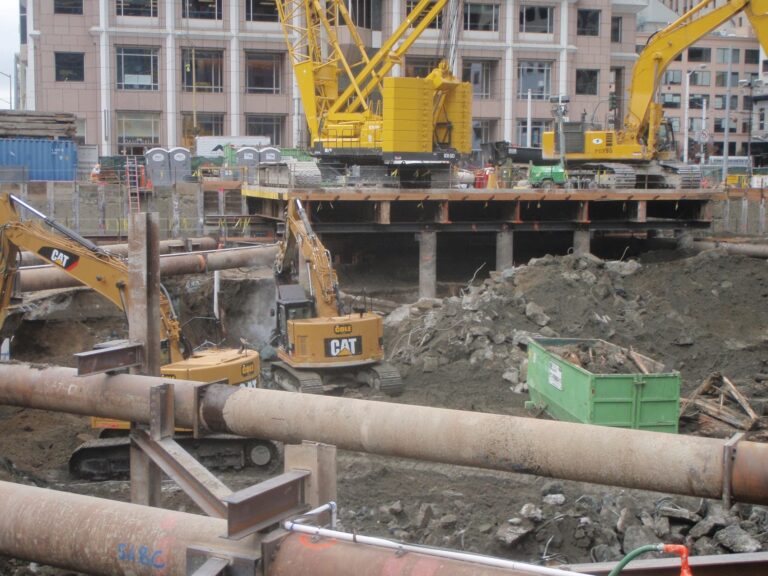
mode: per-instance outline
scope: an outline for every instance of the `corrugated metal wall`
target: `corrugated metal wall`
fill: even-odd
[[[30,139],[0,139],[0,167],[27,167],[29,180],[64,181],[75,181],[77,165],[77,147],[74,142],[66,140]]]

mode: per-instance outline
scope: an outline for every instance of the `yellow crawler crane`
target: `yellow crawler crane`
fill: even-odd
[[[387,75],[447,4],[450,0],[421,0],[376,53],[369,55],[344,0],[311,1],[303,0],[276,0],[279,17],[307,119],[313,154],[319,158],[321,171],[326,175],[335,170],[345,171],[354,165],[367,176],[387,178],[396,170],[401,186],[426,187],[447,182],[450,167],[463,155],[471,152],[471,121],[472,87],[452,75],[447,63],[443,61],[425,78],[393,77]]]
[[[663,75],[670,63],[684,50],[705,36],[741,13],[747,17],[764,50],[768,50],[768,0],[731,0],[721,3],[716,0],[703,0],[675,21],[653,35],[641,53],[634,67],[626,115],[621,130],[603,130],[583,122],[565,123],[561,137],[553,131],[543,133],[542,149],[543,158],[555,160],[564,156],[568,169],[583,173],[591,172],[594,184],[603,187],[628,188],[697,188],[701,185],[699,167],[686,165],[677,161],[672,128],[663,113],[662,105],[656,101]]]
[[[23,307],[14,295],[14,285],[18,268],[18,255],[21,250],[30,251],[108,299],[124,312],[128,309],[127,292],[129,274],[126,262],[51,219],[11,194],[1,194],[0,199],[0,331],[0,337],[7,338],[12,336],[23,316]],[[195,351],[182,333],[178,320],[166,295],[162,289],[160,300],[163,355],[162,376],[204,382],[226,382],[232,385],[258,387],[261,368],[259,353],[252,350],[214,347]],[[266,465],[275,457],[275,447],[269,442],[220,436],[195,440],[196,447],[206,453],[209,461],[222,466]],[[127,453],[119,441],[102,443],[97,441],[78,449],[70,463],[72,471],[81,475],[99,478],[116,476],[127,471]],[[93,428],[127,432],[130,423],[100,418],[92,418]],[[21,220],[16,208],[17,203],[41,220]]]
[[[288,390],[315,393],[322,393],[352,385],[366,384],[394,397],[402,392],[403,384],[399,373],[395,367],[384,363],[382,317],[361,307],[347,313],[341,304],[337,276],[333,268],[330,254],[312,229],[307,215],[298,199],[291,199],[287,204],[284,236],[281,242],[275,264],[275,274],[277,286],[277,322],[276,331],[279,361],[272,364],[273,378],[278,386]],[[306,263],[308,290],[296,282],[301,259]]]

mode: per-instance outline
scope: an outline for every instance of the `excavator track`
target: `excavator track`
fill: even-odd
[[[373,380],[372,387],[380,391],[389,396],[398,396],[402,394],[404,390],[404,385],[399,371],[393,365],[383,363],[371,366],[368,370],[373,373]]]
[[[316,394],[324,394],[327,388],[324,386],[322,376],[318,373],[311,370],[298,370],[293,368],[284,362],[272,362],[272,371],[273,381],[281,388],[288,391]]]
[[[277,446],[271,441],[221,434],[196,438],[189,436],[179,436],[175,438],[176,442],[205,466],[210,469],[222,470],[227,469],[239,470],[248,467],[255,467],[270,470],[279,463],[280,455]],[[69,472],[72,477],[97,481],[128,478],[130,473],[130,439],[127,435],[114,438],[104,438],[90,441],[83,444],[74,451],[69,460]]]

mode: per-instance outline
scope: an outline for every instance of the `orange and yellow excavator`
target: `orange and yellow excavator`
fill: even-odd
[[[331,256],[314,231],[300,200],[292,198],[287,204],[284,236],[280,244],[275,265],[275,274],[277,286],[277,320],[276,333],[279,361],[272,363],[272,376],[277,385],[285,389],[313,393],[324,393],[341,387],[365,384],[394,397],[403,391],[402,379],[396,368],[383,362],[384,358],[382,317],[362,306],[346,312],[341,302],[337,276],[332,264]],[[304,286],[298,282],[303,267],[306,271],[306,281]]]
[[[18,255],[21,250],[27,250],[60,269],[108,299],[125,312],[128,308],[127,291],[129,274],[126,262],[73,231],[56,222],[12,194],[2,194],[0,198],[0,337],[7,338],[12,337],[22,318],[24,309],[19,299],[13,293],[18,270]],[[167,378],[182,379],[204,382],[226,382],[231,385],[254,387],[259,385],[261,366],[258,352],[243,347],[238,349],[213,347],[196,351],[184,336],[168,296],[161,289],[160,304],[163,353],[161,375]],[[230,464],[236,466],[239,458],[240,465],[266,465],[275,454],[270,443],[226,437],[229,446],[219,449],[221,438],[211,437],[219,452],[218,460],[227,461],[227,454],[231,455]],[[96,477],[113,475],[126,463],[101,462],[84,458],[87,451],[78,449],[78,465],[89,469],[78,471],[87,474],[92,471]],[[98,418],[93,418],[93,428],[127,432],[129,426],[127,422]],[[17,206],[36,216],[39,220],[21,220]]]

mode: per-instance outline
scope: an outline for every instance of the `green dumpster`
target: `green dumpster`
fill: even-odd
[[[663,432],[677,433],[680,398],[680,373],[666,371],[660,362],[599,339],[536,338],[528,344],[528,384],[531,401],[529,406],[546,412],[555,419],[559,420]],[[628,359],[621,373],[594,373],[579,365],[579,357],[590,359],[597,356],[596,350],[599,354]],[[579,352],[565,354],[572,362],[561,356],[567,349]],[[641,365],[649,372],[644,374]]]

